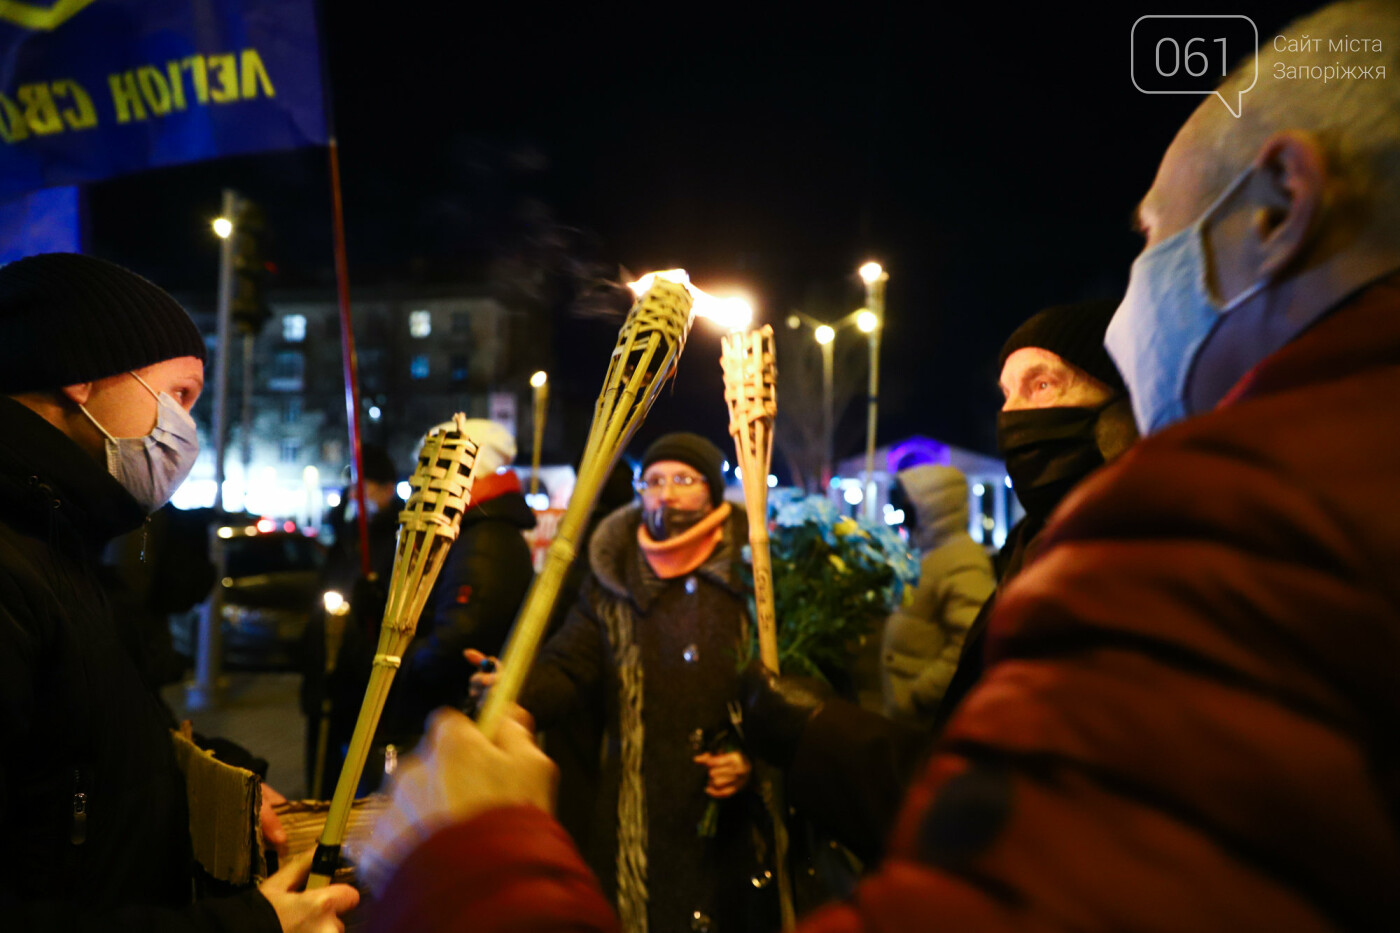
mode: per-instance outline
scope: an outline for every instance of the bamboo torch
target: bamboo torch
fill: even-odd
[[[546,554],[545,566],[532,583],[503,653],[497,681],[488,694],[479,719],[480,729],[492,738],[506,710],[515,701],[527,677],[556,602],[563,579],[575,556],[575,543],[616,460],[639,427],[665,382],[672,376],[693,319],[694,297],[687,287],[688,279],[682,270],[649,274],[631,286],[639,295],[622,326],[596,408],[572,496]]]
[[[776,362],[772,327],[767,325],[755,330],[734,330],[721,340],[725,400],[730,414],[729,430],[734,439],[747,513],[760,657],[764,666],[776,674],[779,670],[776,622],[767,518],[767,495],[776,411]],[[774,826],[776,880],[778,885],[782,930],[795,928],[795,911],[787,863],[789,846],[780,787],[772,774],[763,773],[762,790]]]
[[[416,469],[410,480],[412,491],[405,509],[400,514],[400,528],[387,602],[367,690],[318,844],[307,884],[308,890],[328,885],[337,866],[354,795],[402,653],[412,641],[420,615],[449,550],[458,533],[463,512],[469,507],[477,445],[464,431],[465,416],[461,413],[430,431],[424,439]]]
[[[744,493],[751,550],[760,656],[765,666],[776,674],[779,668],[774,601],[767,521],[767,486],[773,443],[773,425],[776,412],[776,365],[772,327],[765,324],[761,329],[733,332],[721,339],[725,400],[730,414],[729,430],[734,440]]]

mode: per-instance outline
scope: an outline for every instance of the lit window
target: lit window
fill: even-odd
[[[428,377],[429,373],[429,358],[427,354],[417,354],[412,357],[410,367],[410,373],[413,379],[424,379]]]
[[[409,327],[410,335],[415,338],[424,338],[430,336],[432,329],[431,313],[427,310],[416,310],[409,313]]]
[[[282,317],[282,332],[284,340],[290,342],[303,342],[306,336],[307,321],[304,315],[296,314],[289,314]]]
[[[305,359],[301,350],[281,350],[274,355],[268,387],[276,391],[302,391],[304,381]]]
[[[286,438],[281,441],[279,454],[281,462],[286,463],[295,463],[299,460],[301,444],[300,440],[295,438]]]

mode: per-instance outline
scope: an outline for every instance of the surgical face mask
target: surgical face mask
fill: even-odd
[[[78,406],[104,436],[107,465],[110,474],[150,513],[161,507],[185,479],[192,468],[199,452],[196,425],[191,415],[167,393],[157,393],[133,371],[132,376],[158,400],[157,422],[148,435],[134,438],[114,438],[84,407]]]
[[[1253,170],[1251,166],[1238,175],[1193,224],[1142,253],[1133,263],[1127,293],[1107,328],[1104,344],[1129,389],[1135,420],[1143,436],[1187,417],[1186,396],[1187,383],[1200,350],[1225,315],[1268,285],[1268,279],[1259,280],[1223,305],[1216,304],[1208,289],[1204,234],[1205,226],[1225,201],[1238,190]]]
[[[1096,428],[1100,413],[1117,399],[1097,408],[1059,407],[1005,411],[998,413],[998,442],[1014,492],[1028,513],[1039,520],[1045,520],[1067,493],[1093,470],[1105,463],[1096,440]]]

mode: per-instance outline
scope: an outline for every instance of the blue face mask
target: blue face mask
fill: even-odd
[[[132,376],[158,400],[157,422],[148,435],[134,438],[115,438],[81,405],[80,409],[105,437],[106,460],[109,473],[150,513],[161,507],[182,483],[194,465],[199,449],[196,425],[193,417],[167,393],[157,393],[133,371]]]
[[[1107,328],[1104,344],[1129,389],[1135,420],[1142,435],[1150,434],[1186,417],[1186,385],[1200,349],[1225,315],[1264,288],[1268,280],[1260,280],[1224,304],[1217,304],[1207,287],[1204,227],[1222,204],[1243,184],[1253,169],[1251,165],[1238,175],[1193,224],[1141,253],[1132,265],[1127,293]]]

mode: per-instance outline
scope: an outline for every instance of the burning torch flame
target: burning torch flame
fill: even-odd
[[[639,297],[645,294],[657,278],[685,286],[693,298],[692,314],[707,318],[729,331],[741,331],[747,329],[752,322],[754,314],[751,304],[741,297],[719,297],[708,294],[693,284],[684,269],[648,272],[635,282],[628,283],[628,287]]]

